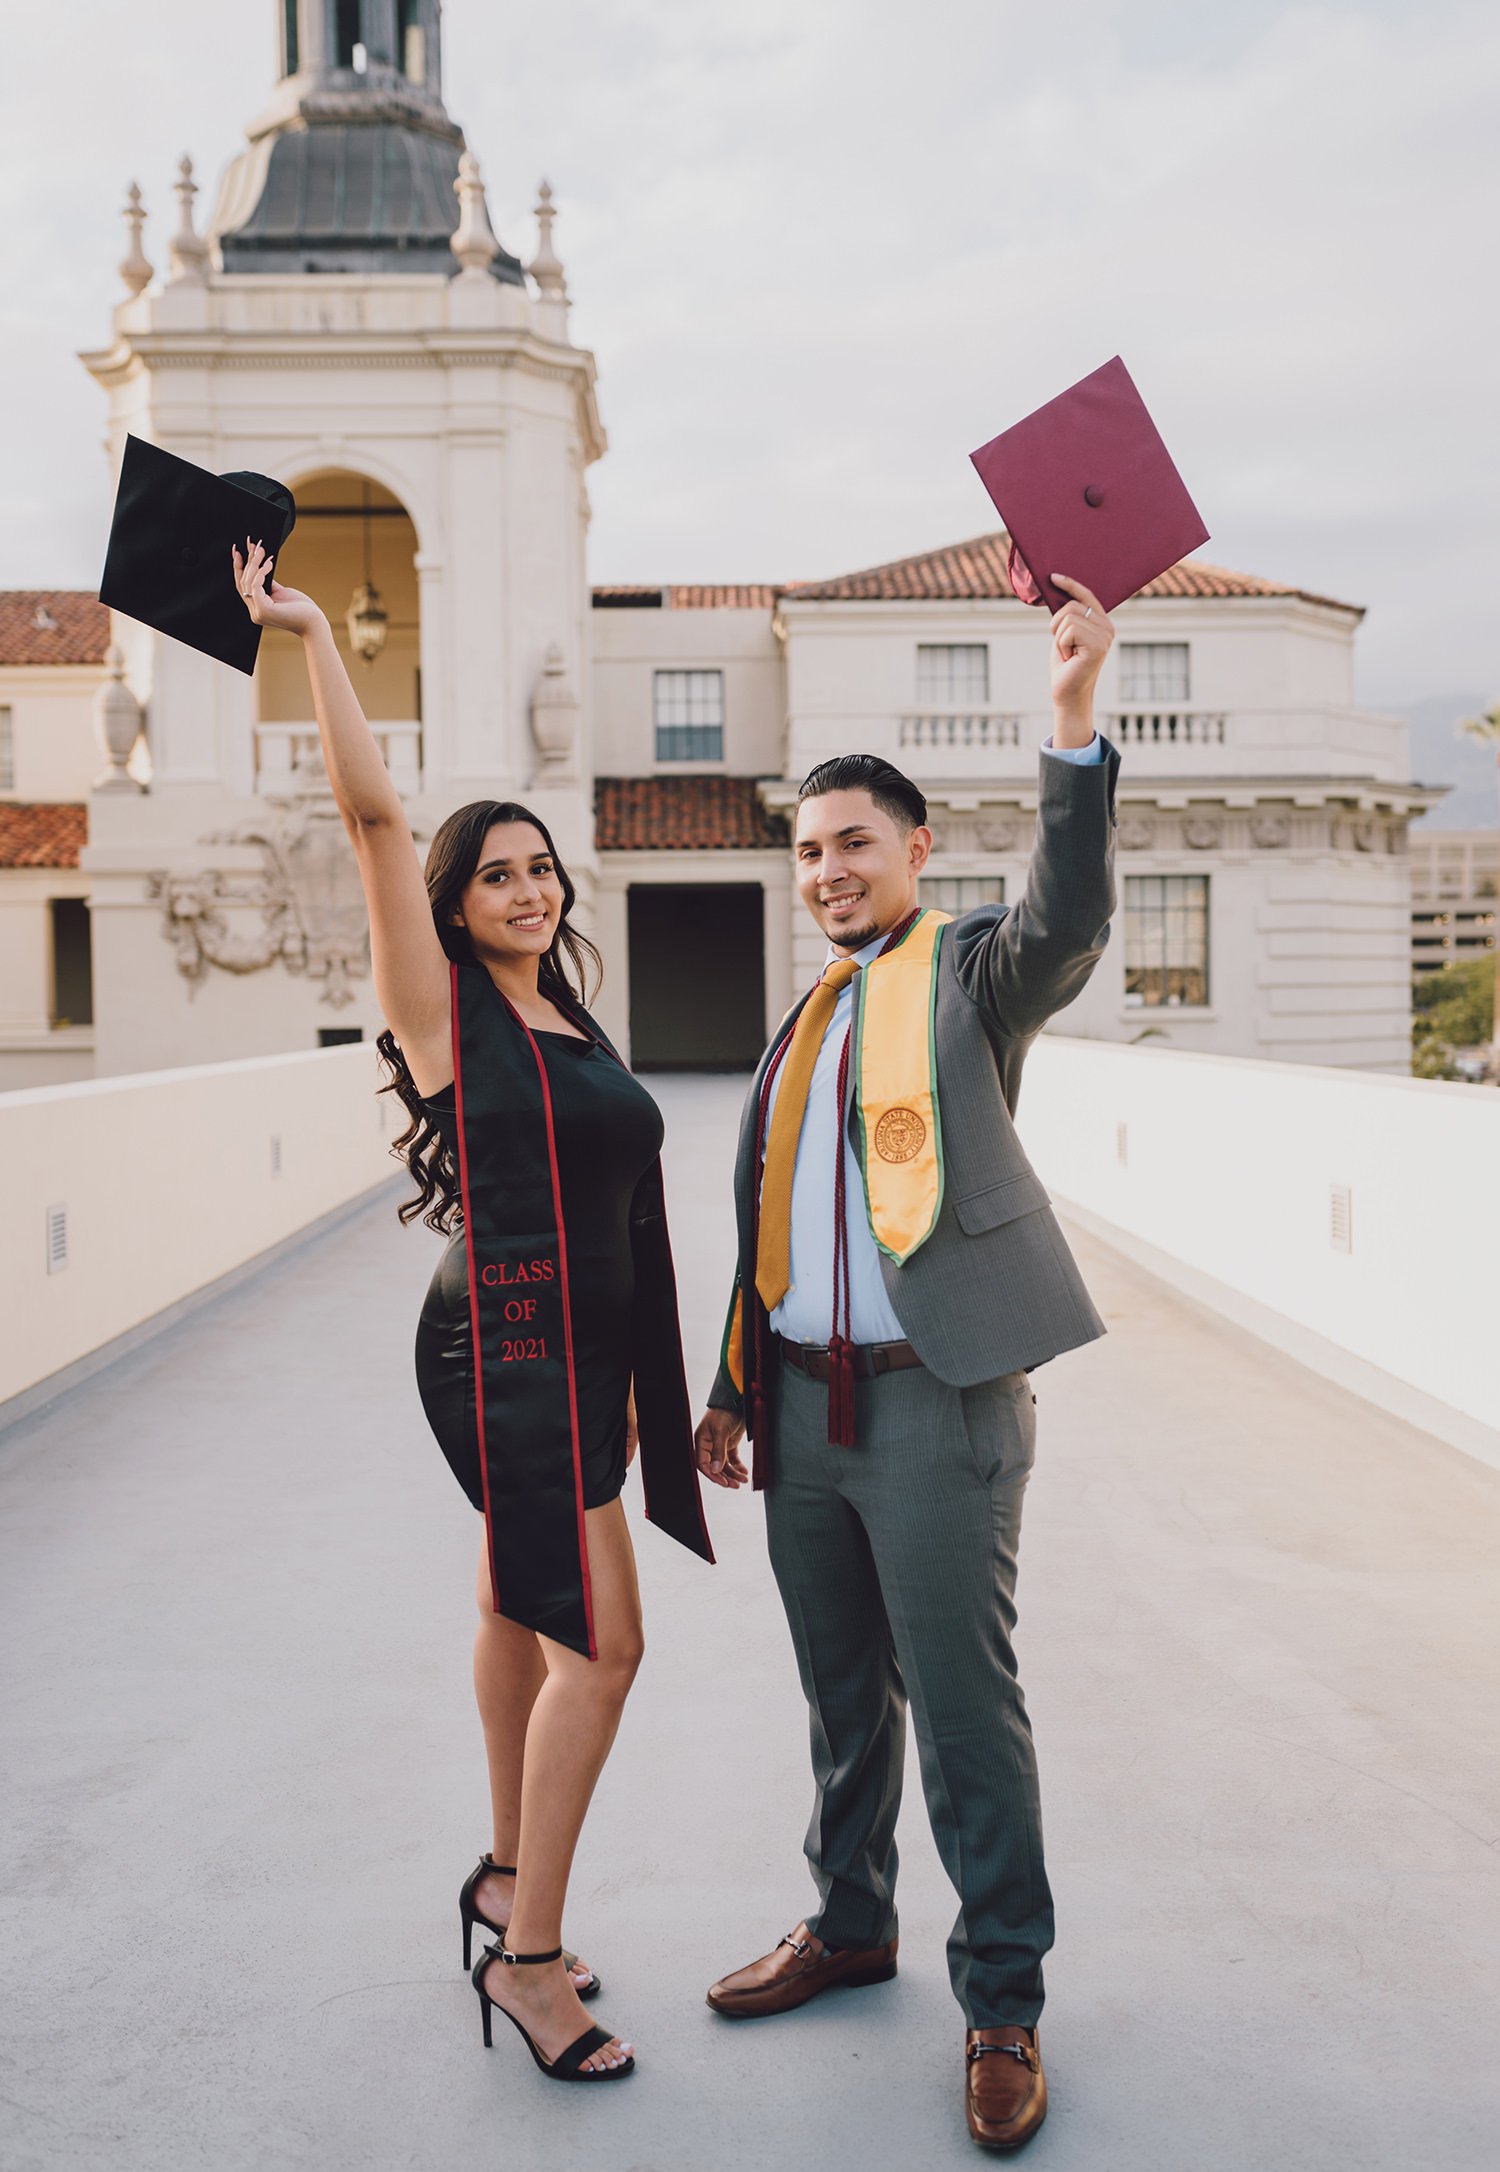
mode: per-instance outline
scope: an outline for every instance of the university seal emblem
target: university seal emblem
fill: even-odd
[[[880,1118],[875,1128],[874,1141],[876,1152],[881,1159],[889,1163],[900,1164],[912,1160],[922,1148],[926,1135],[926,1125],[916,1111],[905,1107],[892,1107]]]

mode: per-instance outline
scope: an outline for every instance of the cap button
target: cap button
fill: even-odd
[[[1103,503],[1104,493],[1101,487],[1094,485],[1085,486],[1083,495],[1086,503],[1091,507],[1096,508]]]

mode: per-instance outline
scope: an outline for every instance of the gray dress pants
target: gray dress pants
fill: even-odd
[[[1038,1783],[1032,1737],[1011,1643],[1022,1499],[1035,1451],[1035,1409],[1026,1374],[1018,1372],[960,1391],[918,1367],[857,1383],[857,1447],[839,1450],[827,1442],[827,1387],[788,1366],[781,1366],[775,1479],[765,1495],[770,1555],[789,1623],[808,1706],[816,1799],[805,1847],[821,1902],[808,1927],[827,1944],[843,1948],[872,1948],[896,1936],[896,1824],[901,1795],[907,1705],[916,1729],[927,1809],[939,1853],[962,1904],[947,1945],[951,1982],[969,2027],[1036,2023],[1043,2003],[1042,1960],[1053,1940],[1052,1902],[1043,1861]]]

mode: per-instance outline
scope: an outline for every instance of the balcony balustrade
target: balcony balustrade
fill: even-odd
[[[1102,729],[1120,747],[1167,745],[1193,747],[1227,744],[1228,718],[1224,712],[1170,708],[1139,708],[1105,713]]]
[[[1411,781],[1405,721],[1365,711],[1339,708],[1218,707],[1136,703],[1100,707],[1098,726],[1124,756],[1138,779],[1224,776],[1237,779],[1347,776],[1394,784]],[[923,778],[1031,778],[1037,752],[1053,728],[1050,708],[1003,709],[985,706],[793,715],[793,743],[802,766],[853,742],[886,752]]]
[[[326,779],[315,722],[258,722],[255,727],[256,791],[267,797],[296,797],[326,790]],[[414,720],[372,720],[370,728],[398,792],[405,798],[419,793],[422,787],[422,724]]]

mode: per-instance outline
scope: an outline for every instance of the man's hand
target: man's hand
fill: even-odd
[[[750,1475],[738,1452],[738,1445],[745,1435],[743,1421],[726,1410],[710,1407],[705,1412],[695,1432],[695,1453],[699,1471],[717,1485],[733,1490],[747,1483]]]
[[[1093,695],[1098,676],[1114,639],[1114,627],[1095,596],[1080,583],[1056,573],[1052,580],[1073,599],[1052,617],[1051,691],[1055,717],[1054,747],[1075,748],[1087,745],[1093,734]]]

